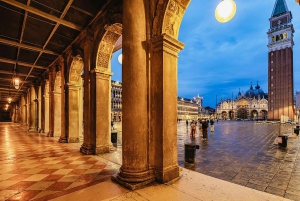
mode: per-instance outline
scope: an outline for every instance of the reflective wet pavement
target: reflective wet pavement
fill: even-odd
[[[295,125],[265,124],[258,124],[251,121],[220,121],[215,124],[215,132],[208,131],[208,140],[205,141],[201,140],[202,134],[197,127],[196,139],[190,139],[190,126],[186,127],[185,122],[178,123],[178,149],[179,157],[178,161],[180,166],[214,177],[248,187],[294,200],[300,200],[300,155],[299,151],[300,143],[300,139],[289,137],[287,148],[279,148],[278,145],[274,145],[274,140],[279,134],[292,135]],[[184,144],[192,142],[200,145],[200,149],[196,151],[195,163],[191,164],[184,162]]]

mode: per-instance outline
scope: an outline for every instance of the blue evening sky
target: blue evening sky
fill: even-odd
[[[240,87],[241,92],[245,92],[249,89],[251,81],[256,87],[257,80],[264,92],[268,92],[268,53],[267,42],[268,44],[267,32],[269,28],[269,21],[276,0],[253,0],[249,1],[241,0],[235,0],[237,7],[237,11],[235,16],[229,23],[221,23],[217,22],[214,16],[215,8],[221,0],[192,0],[183,18],[179,34],[179,40],[187,46],[179,53],[178,68],[178,96],[191,99],[198,94],[203,97],[203,106],[210,106],[216,108],[216,95],[219,103],[221,98],[230,98],[237,95]],[[293,0],[286,0],[287,5],[293,16],[292,22],[295,30],[294,37],[294,90],[300,91],[300,71],[300,6]],[[117,58],[122,49],[113,54],[112,62],[113,80],[121,81],[121,74],[122,66],[118,63]]]

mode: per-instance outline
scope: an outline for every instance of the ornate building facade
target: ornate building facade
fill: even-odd
[[[242,94],[239,90],[238,94],[235,99],[230,99],[222,100],[222,98],[220,102],[217,106],[217,118],[226,120],[227,119],[252,119],[257,120],[255,119],[265,120],[267,119],[268,109],[268,103],[267,96],[257,83],[254,89],[251,83],[250,89],[245,92],[245,94]]]
[[[282,116],[290,119],[294,119],[294,99],[293,92],[294,94],[293,77],[293,49],[294,43],[293,38],[294,30],[292,22],[292,13],[288,10],[287,5],[285,0],[276,0],[275,5],[270,20],[270,28],[267,34],[268,34],[268,84],[269,99],[268,118],[270,120],[280,120]]]
[[[111,84],[111,119],[114,121],[121,121],[122,117],[122,83],[121,83],[117,81],[113,81],[112,79]]]

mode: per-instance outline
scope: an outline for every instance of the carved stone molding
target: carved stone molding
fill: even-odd
[[[113,24],[115,25],[107,26],[105,27],[106,31],[99,45],[97,56],[97,63],[96,68],[104,68],[108,69],[109,65],[109,60],[110,60],[113,49],[117,41],[121,35],[122,33],[122,29],[121,25],[117,24]]]
[[[61,88],[61,71],[58,71],[56,74],[55,82],[54,89],[55,92],[60,92]]]
[[[170,0],[166,10],[165,18],[164,19],[162,32],[165,33],[166,33],[175,38],[178,38],[178,35],[181,22],[187,6],[189,4],[190,0],[184,0],[178,1],[174,0]]]
[[[79,82],[81,78],[81,73],[83,69],[83,62],[81,57],[79,56],[75,56],[77,57],[73,57],[73,60],[71,64],[70,70],[69,83],[74,84],[79,84]]]

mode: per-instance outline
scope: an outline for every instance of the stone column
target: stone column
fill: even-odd
[[[84,81],[84,109],[83,113],[84,133],[84,141],[80,149],[80,152],[87,155],[91,154],[95,154],[95,132],[91,132],[91,120],[94,118],[91,118],[91,108],[90,89],[90,79],[91,59],[91,52],[93,39],[91,33],[87,33],[84,49],[84,56],[83,60],[84,68],[84,73],[83,77]]]
[[[68,94],[69,122],[68,128],[69,128],[68,138],[68,142],[71,143],[78,143],[79,141],[80,129],[81,131],[80,127],[82,124],[82,122],[80,122],[80,112],[79,103],[80,91],[80,85],[68,84],[67,86]]]
[[[42,98],[42,94],[41,89],[42,89],[41,84],[38,88],[38,100],[37,98],[38,102],[38,131],[41,132],[42,126],[41,127],[42,121],[42,106],[41,102]]]
[[[95,97],[92,97],[93,100],[96,100],[95,105],[96,110],[95,112],[96,120],[95,124],[96,138],[96,154],[108,153],[110,150],[110,137],[111,133],[110,124],[110,118],[111,108],[109,107],[111,99],[111,90],[110,83],[111,79],[110,78],[112,74],[111,72],[106,71],[102,71],[98,69],[94,69],[93,71],[92,69],[92,76],[94,81],[93,83],[95,86]]]
[[[151,151],[151,164],[154,164],[156,180],[160,182],[167,182],[175,178],[179,177],[178,157],[177,148],[177,91],[178,64],[177,63],[178,53],[184,46],[184,44],[166,34],[152,38],[152,51],[150,77],[150,99],[151,105],[150,109],[151,113],[150,120],[150,133],[154,135],[150,137]]]
[[[31,85],[30,88],[30,104],[29,108],[30,112],[29,119],[29,131],[35,131],[36,129],[36,97],[35,90],[33,85]]]
[[[49,80],[46,80],[45,83],[44,98],[44,102],[45,106],[44,111],[44,116],[45,120],[44,127],[44,133],[48,134],[49,132],[49,118],[50,120],[49,115],[50,115],[49,112]]]
[[[123,159],[120,171],[117,176],[113,177],[114,180],[131,189],[139,188],[153,181],[154,181],[154,175],[149,163],[149,148],[148,119],[149,115],[148,110],[148,91],[147,66],[148,68],[146,49],[146,24],[145,1],[135,0],[123,0],[123,40],[122,47],[123,51],[122,90],[123,90],[122,103],[123,116],[122,123],[122,154]]]
[[[61,101],[60,99],[61,105],[60,109],[61,111],[61,130],[59,142],[62,143],[66,143],[68,142],[67,138],[68,138],[66,130],[66,111],[68,106],[64,103],[66,102],[65,99],[66,96],[65,91],[65,65],[64,60],[61,60],[60,64],[61,68],[61,86],[60,90],[61,94]],[[70,119],[71,121],[73,120],[71,119]]]
[[[58,73],[57,71],[55,82],[53,94],[54,98],[53,100],[54,100],[54,129],[53,136],[55,137],[57,137],[61,136],[61,125],[62,127],[61,120],[62,120],[61,115],[62,114],[61,111],[61,71],[59,71]]]
[[[55,67],[50,67],[49,72],[49,133],[46,135],[49,137],[53,137],[54,135],[54,108],[55,110],[54,101],[54,91],[55,75],[56,71]]]

